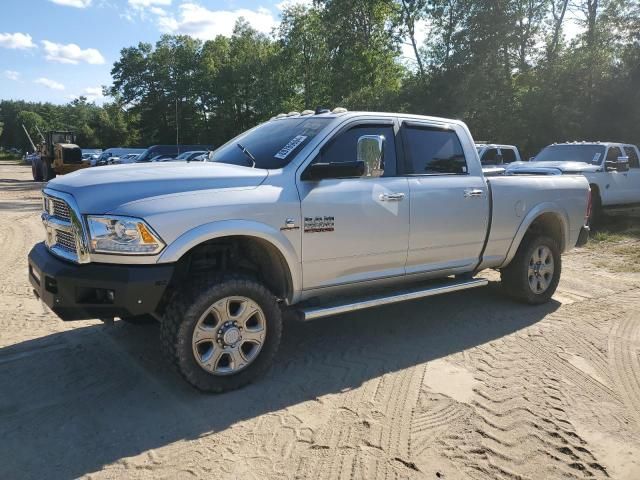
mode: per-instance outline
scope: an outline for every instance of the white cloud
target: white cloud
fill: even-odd
[[[283,0],[275,5],[276,8],[281,11],[287,8],[300,5],[300,6],[311,7],[313,3],[313,0]]]
[[[11,70],[5,70],[4,72],[4,76],[9,79],[12,80],[16,81],[19,80],[20,74],[19,72]]]
[[[78,8],[86,8],[90,6],[92,2],[92,0],[48,0],[51,2],[60,5],[64,6],[68,6]]]
[[[128,0],[129,5],[134,8],[146,8],[156,6],[168,6],[172,4],[172,0]]]
[[[212,39],[219,35],[231,36],[236,22],[241,16],[256,30],[263,33],[269,33],[278,23],[269,10],[265,8],[260,8],[256,10],[243,9],[229,10],[210,10],[202,6],[192,3],[183,3],[180,7],[180,12],[178,18],[166,16],[158,18],[158,24],[163,33],[184,34],[205,40]]]
[[[166,16],[167,14],[167,12],[163,9],[159,7],[152,7],[148,10],[152,13],[158,16]]]
[[[11,49],[24,49],[37,47],[33,42],[31,35],[23,33],[17,32],[15,33],[0,33],[0,47],[3,47]]]
[[[83,50],[77,44],[60,44],[44,40],[42,42],[46,54],[45,58],[50,61],[68,64],[77,64],[81,62],[92,64],[105,64],[105,59],[97,49],[89,48]]]
[[[65,86],[62,84],[58,82],[44,77],[41,77],[34,81],[34,83],[45,86],[46,87],[55,90],[64,90]]]
[[[98,86],[94,87],[88,87],[84,89],[83,96],[86,96],[89,101],[93,101],[104,97],[102,87]]]
[[[96,102],[100,103],[105,98],[102,92],[102,87],[98,86],[94,87],[88,87],[84,89],[81,93],[77,94],[68,94],[64,96],[70,100],[75,100],[82,96],[86,98],[90,102]]]

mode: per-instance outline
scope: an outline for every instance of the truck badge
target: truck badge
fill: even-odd
[[[317,217],[304,217],[304,232],[308,233],[329,232],[334,231],[334,216],[325,216],[321,217],[319,216]]]

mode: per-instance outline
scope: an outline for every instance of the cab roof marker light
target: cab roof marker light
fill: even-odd
[[[310,110],[306,109],[308,110],[303,110],[300,114],[301,116],[312,115],[315,113],[313,110]]]
[[[288,117],[297,116],[301,115],[300,114],[300,113],[296,111],[292,111],[285,115]]]
[[[341,107],[337,107],[333,109],[331,113],[335,114],[346,113],[348,110],[345,108]]]
[[[279,119],[287,117],[287,114],[283,113],[281,113],[277,115],[276,114],[275,119]]]

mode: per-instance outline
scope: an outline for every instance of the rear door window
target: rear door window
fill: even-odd
[[[459,138],[454,130],[428,126],[418,126],[411,124],[402,126],[402,136],[405,153],[406,169],[409,174],[418,175],[461,174],[468,174],[467,162]]]

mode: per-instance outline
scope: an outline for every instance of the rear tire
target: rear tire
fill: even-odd
[[[501,270],[501,281],[504,289],[511,297],[521,302],[533,305],[545,303],[549,301],[556,290],[560,279],[561,271],[561,256],[559,246],[555,240],[546,236],[534,234],[527,234],[520,245],[515,256],[507,267]]]
[[[167,307],[161,323],[161,336],[163,349],[166,355],[186,381],[201,391],[219,393],[239,388],[262,376],[271,365],[279,346],[282,333],[282,315],[275,296],[264,286],[252,278],[233,275],[225,275],[195,281],[173,296]]]

